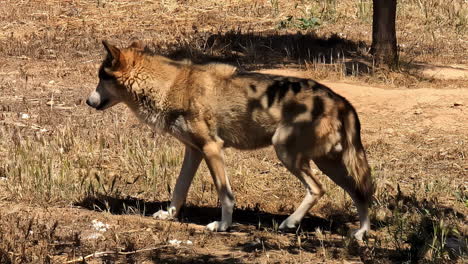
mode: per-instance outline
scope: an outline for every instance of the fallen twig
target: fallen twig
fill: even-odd
[[[163,246],[148,248],[132,251],[125,252],[121,251],[108,251],[96,252],[92,254],[78,258],[65,262],[66,263],[73,263],[82,262],[90,258],[94,258],[107,256],[112,255],[130,255],[139,253],[149,251],[171,247],[174,247],[171,245],[161,245]],[[177,246],[178,249],[182,248],[186,248],[181,246]]]

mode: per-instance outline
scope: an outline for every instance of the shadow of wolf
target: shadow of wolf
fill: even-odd
[[[146,216],[150,216],[157,211],[166,208],[170,205],[170,201],[162,201],[148,202],[144,200],[131,197],[119,198],[107,195],[89,195],[74,205],[83,207],[91,210],[102,211],[107,211],[113,214],[138,214]],[[253,225],[259,228],[275,228],[275,223],[279,223],[288,217],[284,214],[277,214],[265,212],[256,207],[251,208],[235,208],[233,212],[234,218],[237,223],[247,225]],[[315,216],[310,216],[302,220],[300,229],[301,231],[312,232],[318,227],[327,227],[331,232],[344,235],[347,232],[342,232],[342,226],[345,222],[354,220],[352,215],[344,214],[331,215],[328,219]],[[179,221],[184,222],[202,225],[206,225],[220,212],[218,207],[198,206],[189,204],[181,208],[178,217]]]

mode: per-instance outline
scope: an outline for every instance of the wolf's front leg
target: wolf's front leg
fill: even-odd
[[[172,219],[177,216],[182,206],[185,202],[190,185],[204,155],[198,150],[190,146],[186,146],[184,159],[182,167],[178,178],[177,179],[171,203],[167,211],[161,210],[153,214],[153,217],[159,219],[163,220]]]
[[[221,221],[215,221],[207,225],[207,229],[211,231],[218,231],[222,232],[227,230],[231,226],[232,222],[232,217],[234,205],[234,197],[230,185],[229,180],[225,172],[224,159],[222,151],[222,147],[220,143],[214,142],[210,142],[205,145],[203,149],[205,156],[205,160],[212,176],[214,183],[215,184],[222,207],[222,216]]]

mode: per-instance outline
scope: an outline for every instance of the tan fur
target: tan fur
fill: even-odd
[[[281,228],[293,228],[326,191],[310,169],[309,162],[313,159],[321,170],[350,194],[358,207],[362,228],[355,234],[358,238],[369,229],[368,212],[372,195],[372,181],[364,150],[361,143],[358,118],[354,109],[348,101],[328,88],[312,80],[238,71],[237,67],[215,63],[200,65],[185,61],[174,61],[162,56],[151,55],[143,51],[141,44],[134,44],[122,50],[103,42],[109,54],[101,66],[99,86],[87,101],[90,106],[103,110],[119,102],[125,102],[140,119],[156,129],[174,136],[187,146],[186,155],[170,209],[156,213],[158,218],[173,217],[177,214],[185,199],[188,188],[202,158],[206,161],[214,180],[223,209],[222,220],[208,225],[209,230],[225,231],[231,223],[234,199],[224,168],[223,149],[227,147],[242,149],[255,149],[273,144],[279,158],[288,169],[303,182],[307,190],[306,196],[296,212],[282,223]]]

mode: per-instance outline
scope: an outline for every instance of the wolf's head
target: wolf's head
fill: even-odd
[[[129,98],[128,94],[129,92],[124,85],[124,76],[135,63],[135,51],[140,51],[144,49],[140,42],[135,42],[127,48],[120,49],[103,40],[103,44],[107,52],[107,56],[102,63],[99,70],[99,82],[96,89],[90,94],[86,102],[89,106],[99,110],[104,110],[113,106]]]

